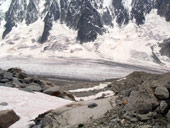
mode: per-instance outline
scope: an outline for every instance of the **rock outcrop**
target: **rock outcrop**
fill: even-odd
[[[0,86],[12,87],[20,89],[24,91],[33,92],[41,92],[50,95],[58,97],[64,98],[75,101],[75,97],[70,93],[64,90],[57,86],[53,83],[49,81],[42,80],[36,77],[32,77],[28,75],[22,70],[18,68],[11,68],[6,71],[0,69]]]

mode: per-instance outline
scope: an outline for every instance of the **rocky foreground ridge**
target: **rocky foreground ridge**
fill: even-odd
[[[69,126],[69,128],[75,128],[79,127],[86,128],[166,128],[170,127],[170,97],[169,93],[170,89],[170,73],[167,73],[160,75],[151,74],[143,72],[135,72],[122,79],[107,80],[113,83],[107,86],[112,90],[117,93],[116,106],[113,105],[112,109],[110,110],[102,117],[98,119],[89,118],[87,122],[74,125],[75,126]],[[55,128],[56,124],[60,122],[56,112],[54,111],[46,113],[35,119],[36,125],[32,127],[34,128],[40,127],[45,128]],[[80,114],[78,117],[74,117],[78,120],[84,116]],[[93,108],[94,112],[99,106],[97,106]],[[98,101],[101,99],[95,99]]]
[[[101,97],[93,100],[87,101],[74,102],[59,109],[51,110],[40,115],[34,120],[35,124],[30,127],[33,128],[58,128],[62,127],[67,128],[127,128],[170,128],[170,73],[160,74],[153,74],[142,72],[134,72],[124,78],[107,80],[105,82],[111,83],[105,88],[114,91],[115,95],[107,98]],[[16,87],[29,92],[37,91],[61,97],[68,99],[75,100],[73,95],[68,92],[61,89],[58,92],[56,88],[52,82],[41,80],[37,78],[29,76],[21,70],[13,68],[6,71],[2,70],[1,69],[0,86]]]

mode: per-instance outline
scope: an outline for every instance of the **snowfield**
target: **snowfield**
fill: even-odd
[[[12,109],[19,115],[21,119],[10,127],[11,128],[28,128],[30,124],[32,124],[31,120],[35,118],[40,114],[52,109],[56,109],[65,105],[71,103],[71,101],[63,99],[56,97],[51,96],[41,93],[36,93],[38,92],[32,93],[31,93],[23,91],[13,88],[4,87],[0,87],[0,103],[3,102],[7,102],[8,104],[8,106],[0,106],[0,110]]]
[[[154,73],[160,73],[169,71],[170,67],[170,59],[165,56],[161,56],[159,44],[163,42],[163,40],[169,38],[170,28],[169,30],[170,23],[165,21],[165,18],[161,17],[157,15],[157,10],[152,10],[151,13],[146,15],[146,20],[145,24],[138,26],[132,20],[128,25],[120,27],[114,23],[114,28],[108,27],[107,32],[103,35],[99,35],[95,41],[82,44],[76,40],[77,31],[69,28],[64,24],[60,24],[58,21],[54,23],[47,42],[43,44],[38,43],[39,38],[42,34],[44,25],[42,19],[40,19],[33,23],[28,26],[23,22],[14,27],[12,31],[6,36],[4,40],[0,40],[0,68],[6,69],[12,67],[19,67],[23,69],[28,73],[33,74],[50,75],[63,78],[63,77],[80,79],[97,80],[101,80],[111,78],[123,77],[130,73],[134,71],[146,71]],[[124,1],[125,6],[129,6],[131,2],[128,3]],[[104,3],[108,6],[109,2]],[[157,60],[152,56],[156,56]]]

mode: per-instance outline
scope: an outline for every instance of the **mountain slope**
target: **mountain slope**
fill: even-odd
[[[100,58],[124,61],[142,61],[155,62],[161,64],[169,58],[161,56],[159,51],[160,47],[159,43],[162,43],[164,39],[170,38],[169,37],[170,30],[168,30],[170,18],[169,14],[170,8],[170,4],[169,0],[79,0],[81,1],[73,0],[0,0],[0,15],[2,39],[0,42],[1,46],[2,56],[10,54],[15,55],[31,55],[35,57],[38,56],[71,56],[93,58]],[[93,41],[93,43],[89,42]]]

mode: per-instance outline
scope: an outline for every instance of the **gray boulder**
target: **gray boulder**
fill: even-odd
[[[155,90],[155,93],[156,97],[162,100],[164,99],[168,99],[169,97],[169,92],[167,88],[162,86],[159,87],[158,86]]]
[[[153,116],[153,114],[151,112],[147,114],[140,114],[137,116],[138,120],[145,122],[146,121],[150,120]]]
[[[170,58],[170,38],[165,40],[164,40],[162,44],[159,45],[159,47],[161,47],[160,51],[161,55],[164,55]]]
[[[126,110],[129,111],[137,112],[141,114],[147,114],[148,112],[153,111],[151,110],[159,105],[159,103],[157,99],[154,95],[154,93],[151,88],[142,88],[138,91],[132,91],[128,99],[128,101],[125,107]]]
[[[9,104],[6,102],[2,102],[1,104],[0,102],[0,106],[7,106]]]
[[[170,110],[169,110],[166,116],[168,120],[169,123],[170,121]]]
[[[13,82],[11,82],[15,85],[14,86],[19,88],[19,86],[20,88],[22,84],[17,78],[13,78]]]
[[[12,80],[13,75],[11,74],[13,73],[8,72],[4,72],[3,77],[5,79]]]
[[[98,106],[96,103],[88,103],[88,108],[94,108]]]
[[[4,111],[0,111],[0,127],[3,128],[7,128],[13,124],[20,119],[18,115],[12,110],[2,110]]]
[[[2,79],[1,78],[0,83],[5,83],[10,81],[11,80],[4,78],[6,79]]]
[[[33,85],[28,85],[30,86],[26,87],[26,89],[31,89],[29,90],[41,92],[42,90],[43,89],[39,86],[35,85],[31,84]]]
[[[161,101],[160,104],[160,109],[161,113],[165,113],[167,110],[168,106],[167,102],[163,101]]]

